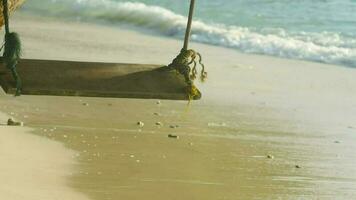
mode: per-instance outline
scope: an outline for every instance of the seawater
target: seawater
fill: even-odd
[[[288,58],[305,60],[356,67],[356,0],[300,0],[296,1],[288,0],[196,0],[196,11],[192,34],[192,40],[203,43],[231,48],[242,52],[268,55]],[[170,37],[183,38],[186,24],[186,18],[190,0],[138,0],[134,1],[110,0],[28,0],[23,7],[24,11],[45,15],[77,20],[90,21],[94,23],[104,23],[116,26],[124,24],[129,25]]]

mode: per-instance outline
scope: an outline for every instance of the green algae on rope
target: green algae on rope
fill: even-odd
[[[16,82],[16,91],[15,96],[19,96],[21,94],[22,86],[21,80],[17,72],[16,67],[20,59],[21,53],[21,42],[18,34],[14,32],[10,32],[9,23],[9,15],[8,4],[8,0],[2,0],[3,8],[3,13],[5,25],[5,37],[4,50],[3,55],[4,63],[6,66],[11,72],[13,77]]]
[[[176,58],[168,66],[169,69],[173,69],[184,76],[186,84],[187,84],[186,91],[189,100],[200,98],[201,94],[194,84],[194,80],[195,80],[197,75],[197,71],[196,67],[197,65],[196,58],[199,57],[199,63],[202,68],[201,72],[200,79],[203,83],[207,77],[207,73],[205,70],[205,66],[202,62],[202,58],[201,54],[192,49],[188,49],[188,46],[191,34],[192,19],[194,14],[195,0],[191,0],[190,8],[189,13],[186,31],[185,35],[183,48]],[[190,64],[193,64],[193,67],[191,68]]]

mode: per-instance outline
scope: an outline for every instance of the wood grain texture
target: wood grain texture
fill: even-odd
[[[186,84],[183,76],[160,65],[129,64],[117,63],[81,62],[65,61],[42,60],[22,59],[18,66],[18,71],[23,83],[23,87],[22,94],[27,95],[75,96],[100,97],[131,98],[158,99],[189,100],[186,91]],[[13,78],[0,59],[0,84],[6,93],[14,94],[16,87]],[[200,91],[194,100],[201,99]]]

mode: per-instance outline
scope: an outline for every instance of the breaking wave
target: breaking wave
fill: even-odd
[[[192,41],[238,49],[243,52],[269,55],[288,58],[305,60],[356,67],[356,36],[330,32],[313,33],[307,32],[289,32],[283,29],[268,28],[262,29],[257,29],[219,24],[209,24],[197,19],[193,24],[192,37]],[[31,0],[26,3],[23,9],[27,11],[45,15],[63,17],[86,21],[91,21],[114,24],[127,24],[143,28],[170,37],[183,38],[186,24],[186,17],[162,7],[149,5],[143,3],[131,2],[116,2],[112,0]]]

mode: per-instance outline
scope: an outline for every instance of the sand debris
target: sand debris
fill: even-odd
[[[268,157],[266,158],[270,159],[274,159],[274,156],[270,154],[266,156]]]
[[[25,124],[22,122],[18,122],[13,119],[14,118],[9,118],[7,122],[7,125],[10,126],[22,126]]]
[[[179,139],[179,136],[171,134],[169,134],[168,137],[174,139]]]
[[[161,101],[157,101],[156,103],[157,105],[161,105]]]
[[[299,169],[302,168],[300,165],[295,165],[295,168]]]
[[[144,125],[144,122],[140,121],[136,123],[138,124],[137,125],[141,127],[144,127],[145,123]]]
[[[156,122],[156,125],[159,126],[163,126],[163,123],[161,122]]]

